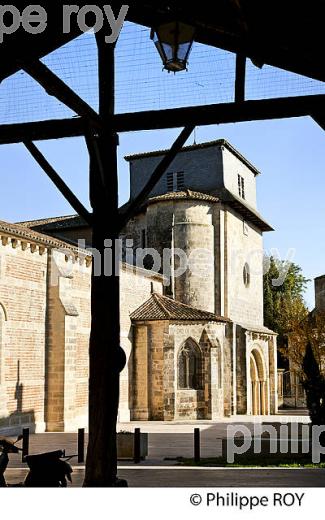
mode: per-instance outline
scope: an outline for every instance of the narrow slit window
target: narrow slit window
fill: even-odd
[[[245,181],[243,177],[241,179],[241,187],[242,193],[241,195],[244,200],[245,198]]]
[[[250,284],[251,277],[250,276],[250,268],[247,262],[244,266],[243,273],[243,279],[245,287],[248,288]]]
[[[238,192],[240,197],[244,199],[245,199],[245,180],[242,176],[238,174]]]

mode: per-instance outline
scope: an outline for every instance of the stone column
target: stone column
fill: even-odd
[[[261,400],[261,415],[267,415],[268,413],[268,409],[267,390],[267,383],[266,381],[262,381],[260,382]]]

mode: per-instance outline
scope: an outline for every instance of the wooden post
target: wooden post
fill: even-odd
[[[24,458],[29,454],[29,436],[30,432],[29,428],[24,428],[22,433],[23,437],[22,441],[22,462],[24,462]]]
[[[92,245],[101,255],[101,272],[96,272],[93,264],[92,281],[91,308],[92,317],[90,343],[89,392],[89,438],[84,486],[91,487],[108,487],[117,485],[117,467],[116,428],[119,398],[119,379],[120,357],[119,353],[120,333],[119,288],[119,265],[113,260],[113,274],[106,277],[104,269],[104,251],[111,246],[112,258],[116,259],[118,219],[117,137],[113,129],[114,101],[114,53],[115,49],[114,45],[105,43],[105,29],[96,35],[99,64],[99,113],[104,123],[104,130],[93,131],[93,138],[96,139],[98,153],[90,155],[90,198],[93,211],[93,240]],[[105,179],[100,173],[105,173]]]
[[[200,453],[200,430],[199,428],[195,428],[194,431],[194,459],[195,463],[200,463],[201,458]]]
[[[85,430],[84,428],[80,428],[79,430],[78,428],[78,463],[84,463],[85,458],[84,455],[85,434]]]
[[[236,69],[235,92],[235,102],[241,102],[245,101],[245,90],[246,68],[246,56],[239,53],[236,58]]]
[[[137,464],[141,462],[141,432],[140,428],[135,428],[134,433],[134,463]]]

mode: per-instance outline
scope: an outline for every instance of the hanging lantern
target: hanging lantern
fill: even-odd
[[[177,72],[187,70],[188,59],[193,45],[195,33],[195,28],[179,21],[174,21],[172,22],[165,23],[152,30],[151,38],[152,38],[162,59],[164,67],[168,72]]]

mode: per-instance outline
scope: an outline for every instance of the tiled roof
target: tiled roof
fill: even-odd
[[[268,335],[277,335],[277,333],[268,328],[264,326],[259,326],[247,324],[243,324],[241,323],[240,325],[242,328],[247,330],[248,332],[255,333],[263,334]]]
[[[197,200],[209,202],[219,202],[219,199],[217,197],[203,193],[189,190],[184,191],[179,191],[171,192],[151,198],[148,202],[149,204],[157,202],[165,201],[180,200]]]
[[[54,247],[62,249],[70,249],[74,251],[82,251],[78,248],[74,247],[63,241],[56,239],[44,234],[40,233],[20,224],[14,224],[3,221],[0,221],[0,232],[7,234],[16,238],[24,239],[33,241],[48,247]]]
[[[194,308],[157,293],[153,293],[149,300],[147,301],[132,313],[130,317],[132,321],[146,321],[165,320],[188,321],[215,321],[228,322],[229,320],[223,317],[219,317],[212,313]]]
[[[196,150],[212,147],[219,147],[223,146],[226,148],[249,168],[256,175],[260,174],[259,170],[251,163],[237,150],[225,139],[220,139],[211,141],[183,147],[179,153]],[[125,160],[130,162],[131,161],[151,157],[158,157],[166,154],[170,150],[165,149],[131,155],[125,157]]]
[[[88,225],[80,216],[76,215],[70,215],[68,216],[63,216],[44,219],[30,221],[20,222],[18,224],[25,227],[32,229],[38,229],[56,230],[74,227],[83,227]]]

